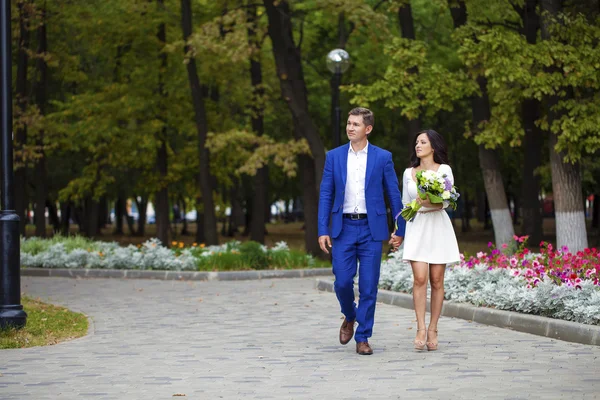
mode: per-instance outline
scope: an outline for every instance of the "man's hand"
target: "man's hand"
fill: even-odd
[[[329,254],[329,252],[328,248],[332,248],[331,239],[329,235],[323,235],[318,238],[318,241],[321,249],[327,254]]]
[[[403,241],[403,237],[399,236],[397,236],[393,233],[392,232],[391,237],[388,243],[392,246],[392,251],[396,251],[402,243]]]

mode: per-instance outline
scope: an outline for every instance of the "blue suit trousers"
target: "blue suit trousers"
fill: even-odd
[[[333,272],[335,277],[334,288],[341,307],[341,311],[347,320],[355,320],[359,323],[354,336],[357,342],[367,342],[372,333],[380,272],[382,249],[382,241],[373,240],[369,227],[367,219],[353,220],[343,218],[343,227],[339,236],[333,240],[332,247]],[[359,279],[359,302],[357,307],[355,302],[354,287],[354,278],[358,270]],[[356,265],[358,260],[360,266]]]

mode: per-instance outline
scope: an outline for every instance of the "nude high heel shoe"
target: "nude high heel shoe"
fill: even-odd
[[[429,341],[429,339],[426,343],[426,346],[428,351],[434,351],[438,349],[438,344],[439,344],[437,339],[436,337],[435,341]],[[428,330],[428,332],[435,332],[437,336],[438,331],[437,330],[437,329],[435,330]]]
[[[417,350],[421,350],[419,351],[425,350],[426,346],[426,345],[425,341],[416,339],[414,341],[414,348]],[[427,330],[425,329],[417,329],[417,332]]]

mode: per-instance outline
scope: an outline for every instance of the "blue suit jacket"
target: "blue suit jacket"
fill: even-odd
[[[399,188],[399,184],[390,152],[375,146],[369,143],[365,181],[365,195],[368,223],[373,240],[381,241],[389,239],[389,231],[384,195],[387,195],[392,209],[392,216],[396,216],[402,209],[401,194]],[[333,238],[338,238],[342,228],[342,219],[347,173],[348,152],[350,144],[348,143],[332,150],[327,153],[320,189],[320,194],[318,214],[318,236],[329,235]],[[403,218],[399,216],[397,236],[404,236],[406,223]],[[329,230],[330,216],[331,218],[331,231]]]

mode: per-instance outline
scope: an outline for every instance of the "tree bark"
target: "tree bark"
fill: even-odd
[[[522,204],[521,210],[522,216],[522,234],[528,235],[530,245],[537,246],[543,238],[541,203],[539,198],[540,192],[540,178],[536,173],[536,169],[541,166],[543,139],[541,130],[536,126],[536,122],[540,117],[540,101],[533,99],[524,99],[521,107],[524,130],[524,138],[523,143],[525,155],[522,172],[522,186],[521,190]],[[539,17],[536,12],[536,7],[538,0],[527,0],[521,10],[523,25],[523,32],[529,44],[535,44],[537,40],[537,33],[539,29]]]
[[[213,245],[218,244],[217,221],[213,196],[213,186],[211,182],[210,164],[209,159],[210,155],[209,150],[205,147],[208,130],[208,125],[204,101],[202,94],[201,83],[197,72],[196,61],[195,57],[190,57],[186,66],[189,80],[195,115],[195,119],[198,141],[198,149],[200,164],[200,169],[198,175],[198,182],[202,193],[203,211],[203,226],[198,226],[197,229],[203,229],[204,233],[204,242],[208,245]],[[183,38],[186,43],[183,50],[187,54],[190,48],[187,42],[192,33],[192,12],[190,0],[181,0],[181,7]]]
[[[60,232],[61,224],[60,225],[60,220],[58,216],[57,208],[55,202],[47,200],[46,202],[46,206],[48,211],[50,223],[52,224],[54,233]]]
[[[45,216],[47,195],[46,184],[47,179],[46,176],[46,165],[45,158],[41,157],[38,161],[35,167],[35,206],[34,210],[35,214],[35,236],[40,237],[46,237],[46,220]]]
[[[148,197],[141,196],[139,201],[137,198],[135,199],[138,210],[137,236],[141,236],[141,237],[145,236],[145,230],[147,215]]]
[[[71,209],[72,209],[70,201],[60,202],[61,215],[60,228],[60,232],[62,236],[67,236],[71,233],[69,231],[70,225]]]
[[[582,176],[579,163],[569,163],[564,161],[565,154],[556,150],[558,139],[557,133],[550,132],[549,146],[552,175],[552,187],[555,209],[557,247],[567,246],[571,252],[581,251],[588,246],[587,233],[582,185]],[[540,0],[541,9],[547,13],[542,16],[542,40],[551,40],[549,27],[556,22],[552,20],[561,10],[562,4],[560,0]],[[556,111],[554,108],[561,99],[557,96],[548,96],[547,100],[548,116],[548,121],[551,127],[554,120],[559,119],[562,111]]]
[[[307,253],[317,257],[323,255],[318,244],[318,232],[317,225],[308,223],[312,219],[316,220],[318,212],[318,195],[316,187],[314,174],[315,164],[312,158],[306,155],[299,156],[299,165],[301,169],[303,192],[304,219],[305,249]]]
[[[36,172],[35,177],[35,202],[36,224],[36,236],[45,237],[46,232],[45,206],[47,198],[47,177],[46,162],[44,148],[44,131],[40,130],[37,140],[37,144],[40,148],[41,156],[38,161],[35,168]],[[38,28],[38,54],[37,67],[39,75],[39,79],[36,85],[36,101],[41,115],[45,115],[45,109],[47,101],[47,66],[46,62],[42,56],[47,52],[46,12],[45,3],[41,11],[41,22]]]
[[[155,218],[157,233],[157,237],[165,247],[170,246],[169,233],[170,235],[169,210],[169,201],[167,177],[168,169],[167,134],[166,118],[162,116],[158,118],[163,120],[163,127],[158,135],[159,147],[157,154],[156,168],[159,175],[159,187],[155,195]],[[159,57],[161,61],[161,66],[159,73],[158,93],[162,100],[163,106],[166,101],[166,94],[164,86],[165,75],[164,72],[167,67],[167,54],[162,51],[166,41],[166,27],[165,23],[160,23],[157,36],[161,46]],[[157,0],[158,4],[162,7],[164,6],[164,0]]]
[[[265,222],[266,218],[265,214],[269,181],[269,176],[268,167],[264,166],[258,170],[253,178],[254,197],[252,198],[250,216],[250,240],[264,244],[265,240]],[[248,32],[248,38],[249,46],[253,49],[253,53],[250,59],[250,76],[254,95],[259,99],[263,97],[264,93],[262,73],[262,67],[260,59],[261,51],[261,44],[257,36],[256,28],[257,20],[257,6],[254,4],[248,6],[247,10]],[[264,108],[261,101],[254,101],[252,105],[252,130],[258,136],[262,136],[264,132]]]
[[[296,46],[293,39],[290,6],[286,0],[264,0],[269,22],[268,32],[272,42],[272,46],[283,99],[286,101],[293,116],[295,130],[308,142],[315,165],[315,185],[320,184],[324,167],[325,151],[319,132],[310,115],[308,105],[307,89],[304,78],[300,48]],[[317,223],[316,217],[314,221],[307,221],[308,224]]]
[[[202,201],[199,197],[196,200],[196,209],[197,213],[196,220],[196,229],[195,242],[199,244],[206,242],[206,238],[204,228],[204,214],[202,211]]]
[[[18,1],[19,17],[19,30],[20,34],[19,38],[17,58],[17,70],[16,85],[17,105],[21,113],[25,113],[29,101],[27,93],[28,54],[30,38],[30,33],[28,24],[29,12],[29,4],[23,0]],[[15,157],[15,163],[19,165],[15,169],[15,204],[16,212],[20,219],[20,234],[25,236],[25,228],[27,221],[25,213],[28,201],[26,188],[27,186],[27,169],[23,155],[23,148],[27,139],[27,127],[24,123],[16,130]]]
[[[479,161],[483,176],[484,184],[488,200],[495,238],[496,246],[500,247],[502,244],[509,243],[513,240],[514,230],[501,173],[499,158],[496,150],[492,149],[486,149],[483,145],[479,145]],[[482,75],[476,79],[480,89],[481,96],[473,96],[471,100],[473,119],[473,130],[477,132],[480,122],[489,121],[491,114],[487,88],[487,81]],[[450,9],[455,28],[458,28],[467,22],[467,10],[463,1],[458,1],[457,4],[452,4]]]
[[[522,233],[529,236],[529,243],[536,246],[541,242],[543,238],[541,204],[539,197],[540,193],[540,177],[536,173],[536,169],[542,164],[542,153],[543,139],[539,128],[535,125],[535,121],[539,118],[539,104],[538,100],[528,99],[523,101],[522,108],[525,133],[523,142],[525,157],[524,156],[521,194],[522,198]]]
[[[309,113],[308,104],[307,90],[304,78],[300,48],[294,43],[292,31],[292,24],[289,5],[287,1],[264,0],[269,22],[268,32],[272,42],[273,53],[275,60],[277,73],[279,78],[282,96],[287,103],[293,117],[295,134],[307,140],[312,156],[312,161],[303,161],[305,168],[301,168],[306,176],[309,170],[314,172],[314,179],[307,176],[303,177],[305,202],[305,245],[306,251],[312,254],[319,254],[318,249],[317,237],[318,227],[317,223],[318,191],[317,185],[321,182],[325,158],[325,150],[318,130]],[[310,181],[314,185],[314,189],[309,188],[305,185]]]

